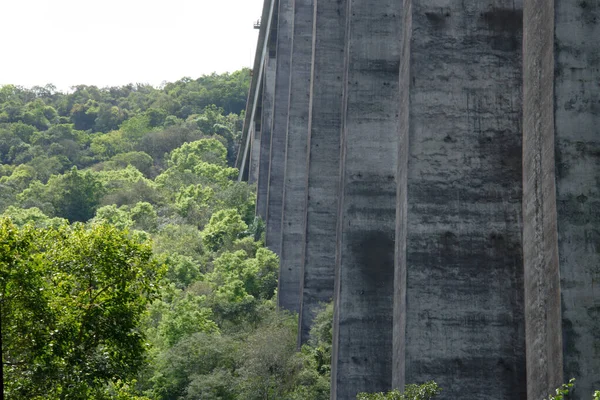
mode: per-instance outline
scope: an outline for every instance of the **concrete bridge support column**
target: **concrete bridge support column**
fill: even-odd
[[[308,135],[308,191],[306,197],[306,227],[304,237],[304,254],[302,272],[301,306],[299,320],[299,340],[301,345],[306,342],[315,314],[321,303],[329,302],[333,297],[339,172],[341,120],[343,86],[346,8],[346,1],[314,0],[314,11],[315,15],[313,35],[311,97]]]
[[[522,3],[517,0],[465,1],[404,0],[403,49],[401,60],[401,110],[398,182],[397,268],[395,280],[394,365],[394,386],[434,380],[444,389],[439,399],[479,400],[484,399],[513,400],[526,398],[521,225],[521,104]]]
[[[392,323],[394,256],[394,240],[396,184],[395,180],[398,136],[398,75],[400,56],[401,2],[394,0],[349,0],[346,15],[346,37],[344,89],[341,148],[341,160],[334,301],[335,305],[332,370],[332,399],[347,400],[355,399],[358,392],[388,390],[392,383]]]
[[[265,57],[265,69],[263,81],[262,115],[259,165],[257,185],[256,215],[261,217],[265,222],[267,213],[268,179],[269,175],[271,138],[272,133],[275,80],[276,66],[276,59],[273,53],[273,56],[269,55]]]
[[[267,206],[266,233],[266,244],[273,251],[279,255],[281,254],[281,235],[283,200],[283,192],[286,146],[287,125],[288,121],[291,57],[293,22],[293,0],[279,0],[277,24],[277,56],[274,96],[273,121],[271,136],[271,141]]]
[[[313,0],[294,0],[294,20],[293,29],[288,122],[287,129],[282,223],[280,269],[278,290],[280,307],[295,312],[299,312],[300,302],[301,272],[303,251],[303,236],[305,228],[306,195],[307,185],[307,150],[312,50],[313,16]]]
[[[260,159],[261,137],[260,123],[257,127],[251,128],[250,132],[251,136],[251,141],[250,145],[251,147],[250,156],[249,167],[248,184],[256,184],[258,179]]]
[[[558,0],[553,1],[525,0],[524,81],[524,245],[527,340],[528,397],[540,400],[559,385],[572,377],[576,378],[574,399],[589,399],[600,386],[600,293],[596,285],[600,280],[600,148],[600,8],[598,2]]]

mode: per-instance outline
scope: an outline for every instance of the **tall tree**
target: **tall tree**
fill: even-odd
[[[6,379],[5,392],[12,399],[87,399],[97,397],[109,383],[123,382],[133,378],[143,363],[146,349],[144,336],[140,327],[141,318],[149,302],[154,297],[160,268],[152,259],[151,247],[108,225],[93,225],[89,230],[80,224],[44,229],[35,229],[30,225],[19,229],[6,218],[0,221],[0,296],[2,352]]]

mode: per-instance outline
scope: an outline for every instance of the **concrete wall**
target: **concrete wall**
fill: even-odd
[[[393,295],[396,168],[398,129],[398,76],[400,57],[400,15],[402,4],[398,1],[349,0],[346,15],[346,39],[342,141],[334,302],[335,306],[332,370],[332,399],[355,400],[357,392],[386,390],[392,387],[392,319]]]
[[[487,2],[449,0],[347,1],[295,0],[307,12],[294,23],[293,0],[281,0],[277,26],[277,59],[267,59],[265,78],[260,143],[257,213],[267,217],[267,243],[298,276],[279,287],[286,308],[296,310],[300,296],[300,343],[306,340],[316,305],[333,295],[335,302],[332,386],[332,399],[354,399],[358,391],[377,391],[434,378],[444,389],[441,399],[523,399],[542,399],[568,378],[577,377],[575,399],[589,399],[593,389],[600,389],[600,295],[595,287],[600,278],[599,234],[600,178],[600,6],[594,1],[491,0]],[[293,25],[298,35],[291,67]],[[311,75],[295,64],[312,65]],[[272,103],[268,106],[269,81]]]
[[[283,192],[286,146],[287,122],[288,124],[291,55],[293,24],[293,0],[279,0],[277,27],[277,58],[274,95],[273,122],[271,134],[271,142],[269,170],[269,184],[267,196],[266,243],[269,248],[277,254],[281,254],[281,231],[283,200]]]
[[[526,5],[526,95],[525,120],[526,156],[529,160],[524,176],[524,183],[527,187],[524,229],[527,249],[531,255],[525,259],[527,299],[529,398],[541,398],[561,381],[576,377],[575,399],[589,399],[594,389],[600,388],[600,296],[594,286],[600,279],[600,216],[597,211],[600,205],[600,67],[600,5],[595,2],[555,0],[554,4],[527,0]]]
[[[267,215],[268,180],[269,176],[270,164],[271,137],[272,133],[275,82],[276,64],[276,58],[266,54],[265,69],[263,83],[263,88],[261,124],[260,156],[259,160],[257,186],[256,215],[266,221]]]
[[[600,390],[600,292],[597,287],[600,280],[600,4],[596,1],[577,1],[555,0],[555,83],[554,87],[557,211],[558,243],[561,283],[562,318],[565,380],[574,376],[577,380],[576,399],[589,399],[594,389]]]
[[[411,37],[404,39],[403,63],[410,61],[410,66],[403,66],[403,94],[399,195],[398,256],[396,326],[395,356],[405,359],[395,361],[397,385],[435,380],[443,389],[441,399],[526,399],[521,226],[521,44],[522,6],[519,1],[499,0],[484,2],[410,0],[405,2],[405,32]],[[405,343],[398,342],[403,334]]]
[[[299,342],[305,343],[316,312],[322,303],[328,302],[333,298],[338,192],[341,120],[344,66],[345,24],[346,1],[314,0],[314,21],[312,59],[311,99],[308,135],[308,191],[306,197],[306,221],[302,278],[301,307],[299,319]]]
[[[523,171],[523,240],[525,295],[528,399],[542,399],[563,383],[563,353],[561,323],[559,269],[556,206],[554,131],[554,2],[543,0],[524,0],[524,42]]]
[[[250,155],[249,168],[248,183],[252,184],[256,184],[258,180],[260,159],[261,139],[261,133],[260,129],[255,128],[251,128],[250,132],[251,136],[251,148]],[[260,124],[258,124],[258,128],[260,128]]]
[[[305,216],[307,181],[307,148],[312,49],[313,15],[313,0],[294,0],[294,20],[293,29],[288,122],[286,141],[285,174],[284,183],[283,210],[279,283],[278,292],[279,307],[298,313],[300,306],[301,275],[303,248],[302,244],[305,227]]]

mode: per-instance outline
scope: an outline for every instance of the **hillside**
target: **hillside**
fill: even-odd
[[[4,394],[10,399],[260,399],[264,398],[329,399],[329,360],[331,336],[331,307],[325,311],[316,325],[311,345],[296,353],[297,317],[276,311],[278,257],[263,246],[263,222],[254,218],[255,199],[254,188],[237,180],[238,171],[231,167],[237,150],[250,76],[249,70],[182,80],[158,88],[143,85],[103,88],[81,85],[64,94],[50,85],[28,89],[11,85],[0,88],[0,286]]]

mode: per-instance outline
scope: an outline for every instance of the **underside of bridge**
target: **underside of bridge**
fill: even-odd
[[[265,0],[241,147],[237,162],[241,179],[257,184],[257,214],[266,222],[266,243],[280,258],[279,307],[299,313],[299,343],[306,341],[315,312],[322,302],[335,301],[331,399],[354,400],[358,392],[383,391],[433,379],[443,388],[441,399],[541,399],[571,377],[578,379],[574,399],[589,399],[594,388],[600,389],[600,140],[600,3],[595,0]]]

